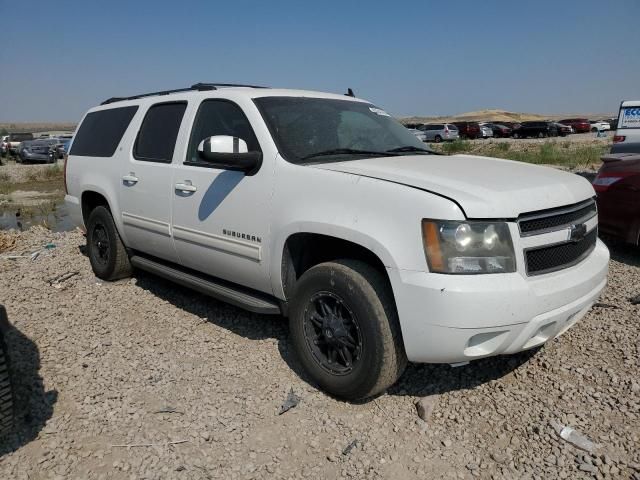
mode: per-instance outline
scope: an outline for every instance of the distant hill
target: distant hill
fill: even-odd
[[[417,116],[400,118],[401,123],[433,123],[463,121],[487,121],[498,122],[502,121],[515,122],[542,120],[560,120],[565,118],[578,117],[585,117],[591,119],[596,119],[609,118],[616,115],[608,113],[602,114],[563,114],[545,115],[541,114],[513,112],[497,109],[486,109],[447,116],[441,116],[429,117]]]
[[[77,123],[65,122],[5,122],[0,124],[0,132],[4,129],[10,133],[19,132],[28,132],[35,133],[55,131],[57,132],[62,131],[75,131]]]

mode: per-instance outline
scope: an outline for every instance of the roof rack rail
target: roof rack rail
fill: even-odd
[[[253,85],[245,84],[223,83],[196,83],[190,88],[197,90],[203,90],[216,89],[216,87],[237,87],[258,88],[269,88],[269,87]]]
[[[220,83],[204,83],[200,82],[195,84],[190,87],[170,90],[160,91],[142,94],[126,97],[112,97],[102,102],[100,105],[105,105],[117,102],[142,98],[153,96],[159,96],[182,92],[193,91],[193,90],[202,91],[216,90],[219,87],[236,87],[259,88],[267,88],[269,87],[242,84]]]

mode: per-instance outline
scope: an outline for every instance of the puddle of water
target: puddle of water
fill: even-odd
[[[13,228],[20,230],[26,230],[35,225],[46,225],[51,231],[58,232],[72,231],[75,227],[63,201],[55,202],[54,207],[17,215],[17,210],[5,210],[0,212],[0,230]]]

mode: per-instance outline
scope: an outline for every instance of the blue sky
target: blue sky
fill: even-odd
[[[76,121],[90,107],[108,97],[187,86],[198,81],[240,82],[338,92],[353,88],[358,96],[368,99],[397,115],[444,115],[486,108],[545,113],[600,113],[617,111],[621,99],[640,99],[640,1],[481,1],[423,2],[276,1],[107,1],[59,1],[0,0],[0,18],[10,18],[0,29],[0,121]]]

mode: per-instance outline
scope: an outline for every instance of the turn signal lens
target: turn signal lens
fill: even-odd
[[[431,268],[437,271],[441,271],[444,267],[437,226],[434,222],[423,221],[422,225],[423,235],[423,241],[429,262]]]

